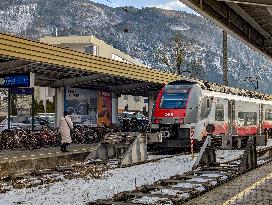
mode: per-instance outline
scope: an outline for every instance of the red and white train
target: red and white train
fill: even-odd
[[[215,126],[214,135],[225,135],[242,136],[259,135],[267,132],[271,133],[272,127],[272,101],[254,98],[253,96],[241,96],[241,92],[238,90],[236,94],[229,94],[210,90],[201,83],[196,81],[182,80],[180,81],[176,81],[164,86],[158,95],[153,109],[152,120],[152,128],[159,129],[164,137],[162,143],[156,143],[157,146],[162,147],[189,147],[191,142],[190,138],[194,139],[195,143],[202,142],[202,139],[207,136],[206,127],[209,123]]]

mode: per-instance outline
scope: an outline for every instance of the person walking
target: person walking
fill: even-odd
[[[71,132],[73,128],[73,124],[70,118],[68,117],[67,112],[68,111],[64,111],[64,117],[61,117],[59,124],[60,131],[61,137],[61,151],[64,152],[68,152],[67,150],[67,146],[72,142],[71,137]]]
[[[124,115],[124,117],[122,121],[122,131],[125,132],[129,132],[130,126],[130,122],[128,118],[127,119],[127,115]]]
[[[138,131],[138,120],[136,116],[136,113],[133,113],[133,117],[131,119],[131,123],[130,121],[132,130],[134,132]]]

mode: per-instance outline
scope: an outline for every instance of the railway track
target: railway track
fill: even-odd
[[[49,184],[61,181],[68,179],[83,178],[88,179],[92,178],[97,179],[101,177],[103,173],[107,171],[118,167],[118,159],[110,159],[107,163],[100,161],[96,161],[81,163],[76,163],[69,165],[65,166],[61,166],[54,169],[48,169],[38,170],[34,172],[30,173],[23,173],[11,175],[0,179],[0,193],[5,193],[13,189],[29,188],[34,187],[45,184]],[[182,153],[180,154],[172,155],[149,159],[143,162],[136,163],[132,165],[122,166],[122,168],[153,162],[157,162],[162,159],[170,158],[176,156],[189,154],[187,153]]]
[[[62,181],[66,179],[83,178],[100,178],[103,173],[108,170],[108,166],[104,164],[83,164],[80,163],[67,166],[61,166],[54,169],[50,169],[38,170],[34,172],[30,173],[24,173],[13,175],[0,179],[0,193],[5,193],[11,189],[15,189],[35,187],[40,185],[53,183],[55,182]]]
[[[140,161],[131,165],[130,164],[126,165],[120,165],[120,159],[117,157],[123,157],[120,155],[115,158],[108,161],[102,160],[97,160],[90,158],[89,161],[83,162],[78,163],[74,162],[72,164],[51,169],[36,170],[32,172],[21,172],[23,173],[9,175],[2,178],[0,178],[0,193],[4,193],[12,189],[29,188],[41,185],[46,184],[62,181],[66,179],[83,178],[87,179],[90,178],[100,178],[107,170],[122,166],[123,168],[152,162],[156,162],[164,158],[168,158],[173,157],[177,155],[166,156],[158,158],[148,159],[144,161]],[[115,138],[109,135],[109,139],[107,138],[108,142],[110,140],[117,144]],[[131,144],[133,141],[133,139],[128,139],[130,140],[124,142],[127,144]],[[184,155],[189,154],[184,152],[178,155]]]
[[[99,204],[112,204],[119,205],[127,204],[125,205],[142,204],[182,204],[189,200],[207,192],[212,189],[234,178],[239,176],[239,166],[241,162],[242,157],[240,156],[235,159],[227,162],[218,164],[215,166],[204,167],[196,169],[197,170],[187,172],[181,175],[177,175],[166,179],[160,180],[151,185],[147,185],[137,188],[133,191],[128,191],[117,194],[111,199],[102,200],[98,200],[94,202],[89,202],[88,205]],[[272,152],[272,147],[265,147],[257,151],[258,160],[257,161],[258,167],[263,165],[271,161],[271,156],[269,152]]]
[[[113,200],[115,204],[121,203],[135,203],[144,199],[148,200],[161,199],[165,199],[162,197],[166,197],[173,199],[173,201],[178,200],[187,200],[187,199],[200,194],[234,177],[241,157],[238,157],[237,159],[221,164],[220,168],[217,167],[189,172],[179,176],[175,176],[167,180],[161,180],[154,184],[139,188],[133,192],[125,192],[117,195],[112,199],[104,201],[98,201],[93,204],[111,204]],[[53,183],[66,180],[64,179],[85,178],[83,179],[99,178],[108,170],[118,167],[118,160],[113,159],[107,163],[99,162],[77,163],[52,169],[37,170],[37,171],[30,173],[23,173],[10,176],[0,179],[0,193],[4,193],[14,189],[28,188],[35,187],[40,185]],[[166,156],[147,160],[133,165],[123,166],[124,167],[128,167],[136,165],[154,162],[158,162],[159,160],[174,157],[178,155],[188,155],[188,153],[181,153],[181,154]],[[272,146],[258,150],[259,155],[262,155],[268,151],[272,150]],[[180,184],[187,180],[185,186]],[[180,194],[182,193],[182,198],[175,196]],[[169,192],[166,195],[165,192]]]

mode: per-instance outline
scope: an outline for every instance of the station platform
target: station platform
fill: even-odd
[[[80,162],[84,160],[91,152],[95,151],[98,145],[97,143],[93,144],[72,144],[66,148],[69,152],[64,153],[60,151],[60,147],[54,147],[44,148],[32,150],[4,150],[0,151],[0,179],[11,175],[18,175],[31,172],[35,170],[44,169],[51,169],[62,165],[66,165],[70,163]]]
[[[205,205],[203,204],[212,205],[249,205],[253,205],[259,204],[268,205],[272,204],[272,162],[257,168],[226,183],[190,201],[185,204],[188,205]]]

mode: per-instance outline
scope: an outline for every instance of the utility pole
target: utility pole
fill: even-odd
[[[224,85],[228,86],[229,82],[228,84],[228,34],[226,30],[223,30],[223,81]]]

